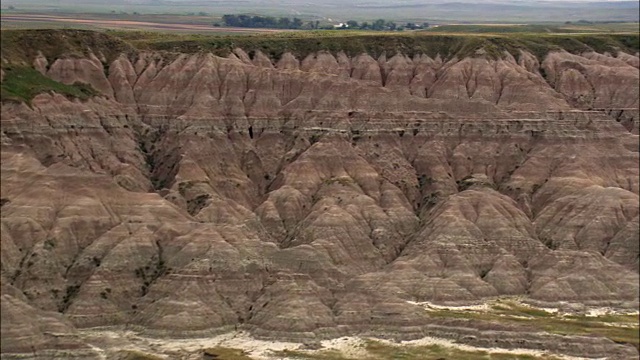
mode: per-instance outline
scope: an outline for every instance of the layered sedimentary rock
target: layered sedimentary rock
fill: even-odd
[[[44,332],[72,333],[74,327],[127,326],[153,335],[184,336],[223,331],[240,326],[261,335],[297,338],[332,336],[370,329],[392,332],[421,328],[436,321],[408,301],[471,302],[501,295],[518,295],[546,302],[564,301],[631,306],[638,303],[638,55],[552,52],[542,60],[525,51],[518,56],[434,59],[425,55],[355,56],[318,52],[300,59],[288,52],[276,61],[259,52],[237,49],[226,59],[207,53],[169,55],[150,52],[122,55],[107,63],[98,55],[34,59],[34,68],[63,83],[86,82],[102,94],[87,101],[71,100],[57,94],[39,94],[30,104],[7,102],[2,105],[2,350],[9,353],[26,353],[27,335],[39,350],[57,348],[86,350],[86,344],[48,339]],[[38,327],[13,329],[25,319],[48,319]]]

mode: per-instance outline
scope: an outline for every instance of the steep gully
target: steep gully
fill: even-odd
[[[150,333],[172,336],[220,331],[239,324],[259,335],[290,338],[314,336],[329,337],[356,331],[415,334],[444,326],[405,301],[469,302],[500,295],[519,295],[543,302],[574,301],[622,306],[638,305],[638,277],[638,56],[550,53],[541,64],[530,54],[499,60],[476,58],[445,61],[424,56],[379,58],[318,53],[300,61],[287,53],[275,64],[257,51],[252,58],[239,49],[228,60],[205,54],[180,56],[169,62],[156,53],[141,53],[134,59],[119,57],[105,70],[97,56],[81,59],[36,59],[34,66],[58,82],[86,82],[106,95],[83,103],[54,95],[39,95],[30,106],[6,103],[2,109],[2,282],[4,307],[29,306],[35,311],[60,311],[76,327],[124,325]],[[632,351],[623,345],[604,345],[596,351]],[[564,347],[559,352],[580,354],[576,347]],[[8,352],[21,352],[20,341]]]

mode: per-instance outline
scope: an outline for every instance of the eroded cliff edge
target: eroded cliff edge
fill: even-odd
[[[2,352],[21,353],[47,349],[73,349],[77,354],[92,350],[72,337],[51,337],[51,333],[73,333],[74,328],[118,326],[171,337],[220,332],[239,326],[261,336],[294,339],[337,336],[362,332],[463,337],[472,324],[435,320],[410,302],[472,302],[501,295],[518,295],[539,303],[571,302],[637,307],[639,251],[638,220],[638,52],[622,46],[601,52],[582,48],[568,52],[558,48],[540,55],[528,49],[471,47],[441,54],[417,53],[348,54],[344,51],[313,51],[303,57],[286,51],[274,58],[256,49],[233,48],[224,58],[205,50],[187,54],[140,49],[100,33],[52,32],[55,45],[2,50],[5,67],[30,67],[61,84],[88,84],[100,94],[81,101],[53,93],[39,94],[28,103],[12,100],[2,103]],[[637,349],[624,344],[590,342],[591,348],[537,338],[529,347],[557,347],[558,353],[579,354],[637,354]],[[502,339],[519,338],[517,329],[503,329]]]

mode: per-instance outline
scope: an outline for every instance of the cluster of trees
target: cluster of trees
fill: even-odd
[[[350,29],[373,30],[381,31],[385,30],[396,31],[400,31],[406,29],[414,30],[416,29],[429,28],[429,23],[418,24],[410,22],[403,25],[401,24],[399,25],[394,22],[390,21],[386,21],[383,19],[378,19],[371,23],[366,22],[358,23],[357,21],[351,20],[347,21],[344,25],[338,28],[343,29]]]
[[[305,23],[300,19],[295,17],[292,19],[285,17],[275,18],[277,17],[263,16],[239,15],[226,14],[222,16],[222,22],[225,26],[234,27],[257,28],[301,29],[307,30],[320,29],[350,29],[373,30],[379,31],[388,30],[392,31],[396,30],[400,31],[406,29],[415,30],[429,27],[429,23],[418,24],[409,22],[403,25],[398,25],[394,22],[381,19],[376,20],[371,23],[367,22],[358,23],[358,21],[350,20],[340,26],[326,25],[320,25],[319,21],[310,21]],[[221,23],[214,23],[214,26],[221,26]]]
[[[302,20],[298,18],[291,19],[284,17],[277,18],[268,16],[265,17],[261,16],[239,15],[223,15],[222,18],[224,25],[234,27],[261,28],[299,29],[301,29],[304,24]]]
[[[575,22],[577,24],[594,24],[594,22],[586,20],[585,20],[582,19]],[[572,24],[572,21],[566,21],[565,24]]]

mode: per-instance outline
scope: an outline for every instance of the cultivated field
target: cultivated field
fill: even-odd
[[[201,21],[193,22],[190,18],[177,16],[173,18],[175,22],[170,22],[171,17],[164,17],[159,21],[143,21],[133,20],[111,19],[107,17],[98,17],[89,15],[81,17],[56,16],[33,14],[26,14],[24,15],[2,15],[1,20],[2,28],[13,29],[46,28],[68,28],[91,29],[112,29],[158,31],[169,32],[202,33],[230,34],[243,33],[257,33],[280,32],[285,30],[277,29],[256,29],[250,28],[216,27],[212,26],[212,21],[207,25]]]

